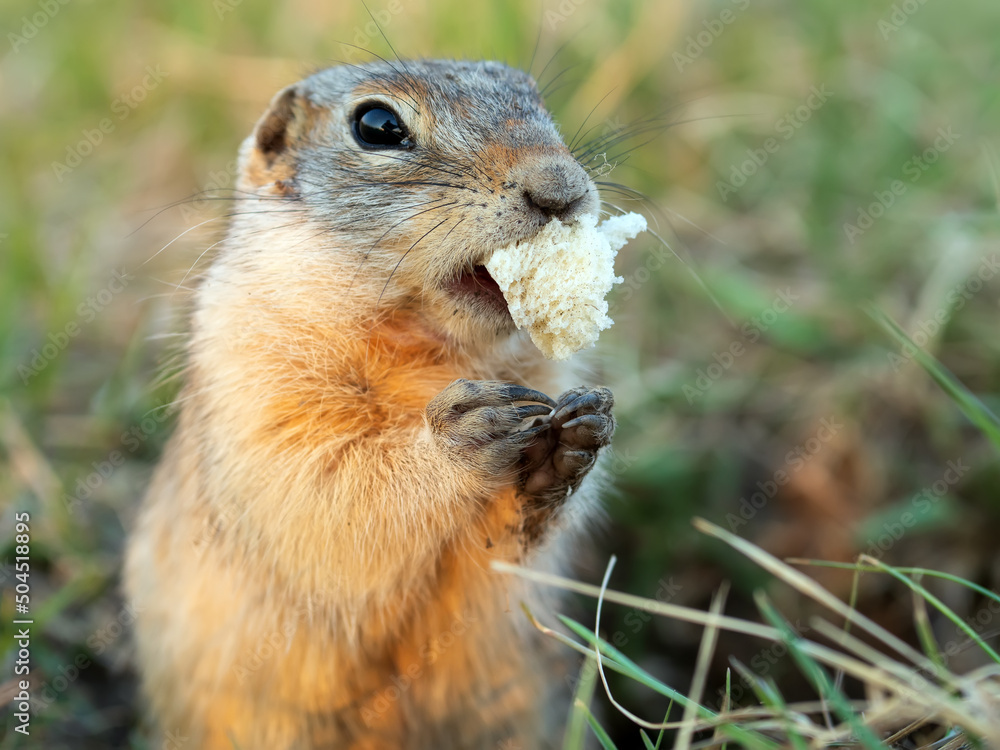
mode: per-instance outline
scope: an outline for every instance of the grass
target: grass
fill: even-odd
[[[690,518],[700,515],[778,558],[820,559],[852,567],[859,553],[871,555],[866,573],[815,566],[811,581],[906,645],[911,672],[921,645],[943,644],[919,661],[949,695],[989,683],[963,682],[993,659],[925,594],[873,569],[888,564],[968,625],[1000,589],[993,530],[1000,524],[996,414],[1000,412],[1000,343],[996,331],[1000,242],[1000,47],[1000,6],[989,0],[927,1],[894,18],[894,6],[859,1],[664,3],[653,0],[415,4],[369,2],[399,54],[498,58],[535,69],[566,135],[605,139],[664,119],[671,126],[591,155],[613,169],[604,179],[640,190],[648,202],[607,188],[607,199],[645,212],[669,246],[635,242],[618,260],[624,283],[613,300],[615,326],[600,339],[596,374],[616,391],[619,428],[610,462],[617,490],[608,502],[611,523],[579,561],[577,576],[593,580],[616,554],[616,586],[639,596],[602,612],[601,625],[615,654],[603,662],[612,694],[639,717],[661,717],[672,699],[676,723],[697,668],[715,715],[781,725],[791,743],[816,741],[794,707],[816,699],[818,674],[801,666],[819,632],[817,601],[777,584],[781,570],[755,567],[736,548],[691,530]],[[34,746],[4,737],[13,747],[143,747],[128,649],[129,605],[117,594],[120,551],[142,489],[170,431],[169,384],[188,299],[223,225],[224,202],[237,146],[275,91],[311,70],[358,54],[353,44],[389,53],[360,3],[167,0],[157,4],[69,1],[36,25],[39,2],[16,0],[0,7],[1,28],[26,39],[0,42],[0,345],[0,499],[2,675],[0,694],[10,687],[14,573],[13,510],[31,514],[33,673],[50,698],[32,721]],[[649,615],[642,600],[706,611],[723,579],[732,581],[725,612],[768,629],[771,640],[752,642],[721,627],[708,666],[698,662],[702,625]],[[601,681],[574,724],[574,738],[598,721],[619,748],[637,744],[635,726],[604,701]],[[865,699],[865,680],[849,676],[833,684],[853,707]],[[870,667],[883,657],[861,655],[853,626],[842,647]],[[997,652],[994,623],[972,626],[982,643]],[[761,609],[782,614],[791,631],[764,624]],[[668,697],[650,685],[684,685]],[[891,685],[906,684],[899,666]]]
[[[617,747],[588,706],[594,694],[594,675],[599,673],[609,702],[636,727],[646,747],[652,744],[644,730],[675,730],[674,750],[687,750],[696,734],[701,734],[697,747],[723,747],[733,743],[746,748],[815,747],[899,748],[933,746],[950,748],[995,746],[1000,740],[1000,671],[995,665],[966,675],[949,672],[932,637],[924,641],[925,653],[921,654],[802,574],[758,547],[698,518],[694,524],[703,532],[720,539],[800,593],[826,606],[845,622],[839,628],[825,619],[815,618],[811,627],[837,648],[798,635],[764,592],[755,593],[756,605],[770,626],[720,615],[724,593],[715,599],[709,613],[607,590],[612,564],[600,588],[507,565],[495,565],[501,571],[596,598],[599,629],[602,602],[616,600],[658,615],[699,623],[705,628],[691,687],[686,693],[657,679],[591,630],[566,616],[559,619],[578,640],[543,625],[529,613],[530,619],[542,632],[587,656],[569,724],[576,728],[582,715],[603,748]],[[732,709],[726,700],[718,713],[699,703],[718,628],[783,643],[799,669],[807,676],[817,695],[816,701],[788,703],[775,683],[756,674],[734,658],[731,664],[756,693],[757,707]],[[649,722],[638,717],[614,699],[602,672],[607,667],[685,707],[680,721]],[[855,571],[875,570],[900,580],[952,620],[959,621],[958,615],[909,577],[913,572],[879,564],[848,566]],[[861,681],[867,690],[865,700],[851,700],[841,688],[845,673]],[[969,642],[995,662],[997,656],[981,634],[968,627]],[[905,658],[897,659],[850,634],[852,626]],[[582,733],[568,733],[564,749],[585,747]],[[972,586],[971,582],[954,579],[953,583]]]

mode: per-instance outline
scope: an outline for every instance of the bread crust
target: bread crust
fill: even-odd
[[[137,655],[145,694],[159,729],[188,737],[193,748],[417,748],[548,747],[560,733],[569,667],[562,653],[530,629],[518,605],[547,606],[542,593],[490,570],[495,559],[558,571],[597,513],[594,457],[614,432],[610,392],[577,388],[582,375],[570,364],[548,362],[493,304],[455,293],[451,280],[510,238],[534,232],[545,220],[515,204],[520,176],[555,159],[572,161],[527,75],[493,63],[421,61],[326,70],[280,93],[241,149],[240,200],[223,247],[197,292],[178,422],[147,493],[127,551],[124,587],[137,606]],[[423,149],[391,157],[366,152],[350,139],[351,102],[374,98],[405,114]],[[563,395],[554,411],[550,403],[507,384]],[[596,194],[582,169],[584,209],[596,210]]]

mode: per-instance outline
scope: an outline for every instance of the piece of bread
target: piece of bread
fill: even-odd
[[[532,341],[548,359],[565,360],[577,351],[594,346],[601,331],[614,324],[607,315],[608,307],[605,297],[615,283],[624,281],[614,273],[614,260],[618,250],[630,239],[646,229],[646,219],[637,213],[610,217],[599,226],[595,215],[588,213],[569,225],[553,218],[529,241],[514,243],[495,252],[486,267],[501,289],[513,319],[519,329],[527,329]]]

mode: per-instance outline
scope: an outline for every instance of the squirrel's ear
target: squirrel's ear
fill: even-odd
[[[322,109],[314,104],[294,85],[284,89],[273,98],[266,112],[256,125],[253,134],[251,151],[248,155],[246,173],[251,183],[260,186],[270,183],[278,183],[278,187],[287,190],[285,182],[293,178],[296,170],[295,159],[296,147],[308,138],[308,134],[322,115]]]
[[[258,122],[255,129],[255,144],[257,148],[266,159],[272,160],[285,151],[288,144],[289,129],[295,119],[296,103],[299,95],[295,87],[291,86],[278,93],[270,103],[268,110]]]

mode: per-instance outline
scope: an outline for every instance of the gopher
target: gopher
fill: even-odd
[[[335,66],[280,91],[241,148],[236,202],[228,232],[196,295],[176,429],[156,470],[128,546],[125,570],[126,595],[139,603],[135,637],[144,694],[160,731],[187,738],[186,748],[269,750],[309,748],[543,748],[559,742],[571,675],[558,648],[531,628],[518,604],[540,602],[541,593],[521,580],[492,571],[495,559],[559,571],[598,513],[596,458],[615,432],[611,391],[586,385],[578,363],[548,361],[513,323],[500,290],[485,268],[493,250],[533,236],[553,218],[566,222],[601,211],[597,189],[563,142],[530,75],[499,63],[422,60]]]

